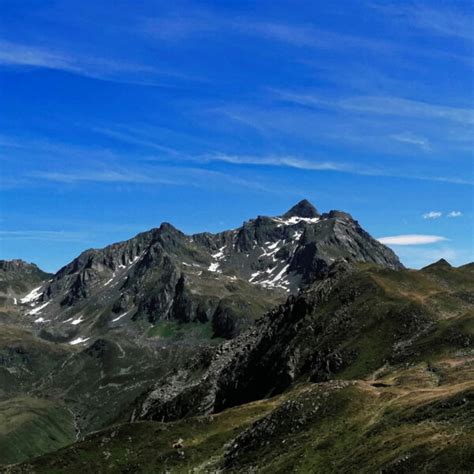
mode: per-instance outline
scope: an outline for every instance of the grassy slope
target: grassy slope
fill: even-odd
[[[49,343],[36,337],[28,330],[12,326],[3,325],[0,332],[0,464],[18,462],[59,448],[74,441],[75,437],[74,423],[71,414],[62,404],[32,395],[33,386],[43,380],[58,363],[70,354],[69,348],[62,345]]]
[[[0,333],[0,400],[6,397],[30,391],[33,384],[39,381],[70,353],[71,349],[63,345],[50,343],[38,338],[29,330],[9,325],[2,325]]]
[[[453,376],[460,382],[441,384],[424,364],[383,374],[376,380],[333,382],[297,386],[289,392],[273,399],[255,402],[227,410],[217,415],[195,418],[166,424],[151,422],[120,425],[93,435],[84,441],[24,465],[10,468],[8,472],[81,472],[86,467],[95,472],[191,472],[211,472],[216,469],[224,469],[229,472],[249,472],[252,468],[262,472],[376,472],[383,468],[388,472],[425,472],[468,471],[474,463],[474,401],[473,362],[460,359],[454,365],[452,360],[440,361],[438,368],[444,372],[447,382]],[[183,448],[173,448],[173,443],[183,438]]]
[[[22,397],[0,402],[0,462],[4,464],[18,462],[49,451],[60,448],[74,441],[75,437],[74,422],[70,413],[64,406],[50,401],[28,397]]]
[[[231,472],[246,472],[254,468],[264,472],[375,472],[383,468],[387,472],[470,472],[474,464],[474,352],[472,346],[473,325],[472,296],[474,287],[471,266],[460,269],[432,268],[418,272],[407,270],[395,272],[364,265],[363,279],[376,283],[376,290],[356,312],[364,321],[364,333],[353,341],[358,357],[354,363],[337,375],[339,380],[325,383],[300,385],[276,398],[251,403],[227,410],[217,415],[164,424],[151,422],[121,425],[98,433],[75,445],[37,459],[29,464],[11,468],[11,472],[78,472],[86,467],[96,472],[107,470],[118,472],[188,472],[191,468],[205,473],[221,467]],[[435,323],[429,331],[421,333],[411,344],[413,354],[409,360],[389,365],[386,360],[387,348],[392,342],[393,323],[383,318],[384,326],[380,327],[377,313],[388,305],[408,310],[419,309],[433,317]],[[181,437],[184,441],[184,449],[173,449],[172,444]]]
[[[222,454],[223,446],[237,434],[256,420],[268,413],[277,404],[277,400],[265,400],[233,409],[221,414],[180,421],[170,424],[147,422],[119,425],[107,430],[93,434],[84,441],[55,453],[39,458],[34,464],[21,467],[12,467],[9,471],[14,472],[34,470],[36,472],[82,472],[85,465],[94,472],[103,472],[109,469],[118,470],[126,467],[132,471],[156,472],[158,470],[181,470],[185,472],[194,467],[209,465],[219,460]],[[172,444],[183,438],[184,449],[175,449]]]

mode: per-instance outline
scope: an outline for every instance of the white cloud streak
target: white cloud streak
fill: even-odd
[[[386,14],[391,20],[396,19],[400,20],[409,25],[418,29],[426,31],[439,36],[451,37],[463,39],[469,41],[474,41],[474,28],[473,30],[474,18],[472,15],[472,8],[469,9],[469,13],[456,9],[456,2],[451,2],[451,7],[444,6],[436,8],[432,4],[436,2],[428,2],[424,5],[418,2],[409,3],[395,2],[397,3],[383,2],[371,2],[370,5],[380,12]],[[445,5],[449,5],[448,1]]]
[[[423,219],[438,219],[438,218],[442,217],[442,213],[438,211],[431,211],[426,213],[425,213],[422,215]]]
[[[146,137],[143,137],[143,135],[133,134],[133,132],[100,127],[96,127],[91,129],[92,131],[124,143],[141,146],[174,155],[180,154],[179,151],[167,146],[161,145],[150,139]]]
[[[78,73],[81,70],[72,58],[41,48],[33,46],[20,44],[7,41],[0,41],[0,64],[11,66],[26,66],[55,69]]]
[[[429,30],[440,35],[460,38],[474,42],[474,17],[468,14],[459,12],[452,9],[437,9],[426,7],[416,7],[412,9],[413,15],[413,23],[421,28]],[[473,12],[471,7],[470,12]]]
[[[364,176],[377,176],[426,181],[443,182],[452,184],[473,186],[474,182],[467,180],[440,176],[406,175],[382,169],[370,167],[364,167],[357,163],[340,162],[316,159],[307,159],[290,156],[264,156],[236,155],[221,153],[194,157],[191,160],[203,163],[210,162],[223,162],[238,165],[272,166],[277,167],[284,167],[312,171],[329,171],[354,174]]]
[[[375,51],[387,51],[396,49],[398,47],[393,43],[377,39],[331,32],[308,25],[290,25],[285,23],[241,21],[233,23],[234,28],[241,32],[267,39],[278,41],[299,47],[304,47],[316,49],[327,49],[331,50],[340,49],[347,50],[348,48],[372,50]]]
[[[447,214],[447,217],[451,218],[455,218],[460,217],[463,215],[461,211],[452,211]]]
[[[130,159],[130,155],[118,154],[107,148],[79,147],[72,145],[41,140],[12,139],[0,135],[0,145],[14,149],[22,149],[49,154],[48,161],[56,160],[57,170],[36,170],[10,184],[13,186],[29,184],[24,180],[30,178],[68,184],[83,182],[137,184],[185,185],[192,182],[197,173],[213,173],[225,181],[233,180],[242,185],[246,182],[248,187],[255,187],[257,183],[252,183],[247,180],[238,181],[236,177],[217,171],[207,170],[195,167],[178,168],[174,166],[145,168],[139,163],[135,169],[126,166],[111,168],[112,163]],[[211,163],[226,163],[238,166],[278,167],[312,171],[323,171],[345,173],[363,176],[376,176],[447,183],[452,184],[473,186],[474,182],[464,179],[446,176],[436,176],[409,174],[402,174],[397,171],[351,162],[329,160],[322,157],[304,157],[289,155],[244,155],[225,153],[186,154],[176,149],[156,143],[153,138],[142,134],[136,135],[134,130],[125,131],[99,128],[92,130],[110,137],[139,147],[160,151],[162,155],[139,155],[139,162],[172,162],[175,166],[177,162],[204,165]],[[81,159],[85,156],[92,158],[91,167],[73,171],[60,169],[60,165],[65,160]],[[5,177],[0,181],[3,186],[8,184]],[[17,159],[14,153],[11,159]]]
[[[285,101],[292,103],[314,108],[325,108],[338,109],[376,115],[382,115],[406,117],[424,119],[436,119],[467,124],[474,124],[474,109],[451,107],[398,97],[386,96],[358,96],[341,99],[326,99],[311,93],[297,93],[290,91],[272,89],[275,95]]]
[[[403,235],[391,236],[383,237],[378,239],[379,242],[388,245],[398,245],[402,246],[413,245],[423,245],[436,243],[448,240],[447,238],[440,236],[433,235],[413,234]]]
[[[153,38],[168,41],[181,41],[199,37],[208,37],[225,34],[237,34],[275,42],[301,48],[336,50],[359,49],[372,50],[378,52],[399,49],[395,43],[374,38],[338,33],[314,27],[310,24],[290,24],[282,22],[261,21],[249,18],[237,17],[230,17],[208,12],[198,11],[200,12],[191,12],[186,16],[174,16],[155,18],[148,18],[140,24],[139,31]]]
[[[302,170],[327,171],[355,172],[353,166],[348,163],[319,160],[309,160],[291,156],[264,156],[236,155],[220,153],[212,155],[205,155],[202,160],[223,162],[233,164],[244,165],[268,166],[293,168]]]
[[[34,230],[5,230],[0,232],[0,238],[4,240],[37,240],[46,241],[69,242],[86,242],[86,234],[78,232],[58,231]]]
[[[389,136],[394,140],[404,144],[416,146],[422,150],[426,151],[430,151],[431,149],[430,143],[428,139],[423,137],[418,136],[410,132],[406,132],[404,133],[396,134]]]
[[[30,173],[29,177],[35,179],[38,183],[49,182],[71,185],[85,183],[128,185],[150,185],[185,186],[209,189],[216,189],[224,187],[228,190],[234,188],[245,188],[260,192],[277,192],[281,191],[253,180],[212,170],[203,169],[195,167],[173,167],[148,167],[139,171],[122,168],[115,170],[105,170],[91,169],[68,171],[38,171]]]
[[[54,182],[70,184],[82,182],[108,183],[139,184],[159,184],[179,184],[176,182],[164,179],[155,178],[142,174],[133,172],[111,171],[100,171],[88,170],[86,171],[62,172],[39,171],[30,174],[32,177]]]
[[[169,84],[155,81],[157,76],[185,79],[194,79],[177,72],[158,69],[153,66],[129,63],[124,61],[90,56],[85,57],[68,53],[63,53],[56,49],[12,42],[0,39],[0,66],[9,67],[21,67],[38,68],[62,71],[90,78],[112,82],[149,86],[168,86]]]

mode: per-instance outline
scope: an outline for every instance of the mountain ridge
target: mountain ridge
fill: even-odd
[[[43,325],[47,320],[52,328],[44,327],[51,339],[57,326],[59,341],[65,338],[68,330],[73,340],[86,339],[90,334],[77,334],[62,323],[80,320],[83,303],[96,299],[94,319],[104,318],[107,311],[110,323],[141,321],[155,323],[159,320],[179,319],[178,314],[185,315],[183,321],[212,322],[217,337],[233,337],[252,322],[247,318],[241,318],[244,304],[239,295],[248,293],[256,295],[250,299],[250,307],[244,310],[249,313],[260,311],[256,302],[285,298],[285,294],[296,294],[305,284],[324,275],[332,261],[341,258],[351,261],[367,261],[395,268],[403,267],[392,251],[375,240],[348,214],[338,211],[320,214],[312,204],[304,199],[281,216],[273,217],[262,216],[246,221],[239,228],[213,234],[208,232],[186,235],[167,222],[128,240],[112,244],[102,249],[90,249],[83,252],[74,260],[60,269],[35,297],[33,311],[38,317],[33,320],[35,324]],[[208,289],[219,281],[224,299]],[[111,301],[106,305],[100,302]]]

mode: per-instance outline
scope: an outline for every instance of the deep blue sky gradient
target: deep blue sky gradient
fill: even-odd
[[[0,26],[0,258],[23,258],[53,272],[86,248],[103,246],[168,221],[185,232],[216,231],[236,227],[253,215],[279,215],[301,198],[308,198],[322,211],[340,209],[350,212],[375,237],[407,235],[436,236],[435,243],[392,246],[407,266],[419,267],[444,256],[455,265],[473,261],[474,13],[471,1],[384,2],[371,0],[329,2],[269,1],[183,2],[0,0],[2,15]],[[429,212],[442,213],[437,218],[423,218]]]

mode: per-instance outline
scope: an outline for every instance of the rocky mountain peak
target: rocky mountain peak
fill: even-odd
[[[0,260],[0,270],[11,271],[19,270],[32,269],[32,268],[36,269],[38,268],[35,264],[29,263],[26,262],[20,259],[14,259],[12,260]]]
[[[451,264],[446,260],[443,258],[442,258],[437,261],[423,268],[423,270],[432,269],[451,268],[452,268]]]
[[[23,311],[31,317],[31,323],[44,332],[47,328],[50,340],[57,335],[75,345],[75,341],[87,341],[106,327],[115,329],[121,326],[139,335],[143,322],[157,324],[161,321],[204,322],[212,326],[214,336],[232,338],[275,303],[328,276],[334,263],[339,260],[350,262],[369,262],[390,268],[402,268],[395,254],[374,239],[348,214],[336,210],[321,215],[309,201],[302,200],[280,217],[258,217],[245,222],[242,227],[214,234],[209,233],[186,235],[168,223],[138,235],[127,241],[115,243],[103,249],[92,249],[84,252],[72,262],[64,267],[27,298]]]
[[[315,218],[320,216],[320,215],[316,208],[307,200],[303,199],[285,213],[282,217],[285,218],[297,217],[306,218]]]

